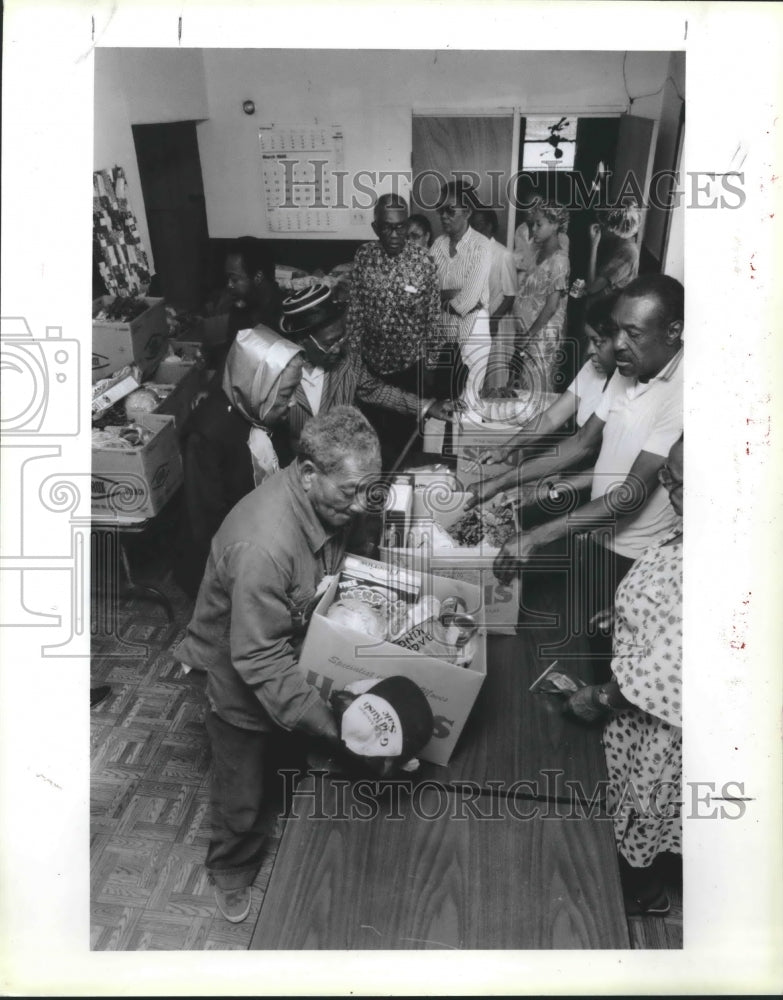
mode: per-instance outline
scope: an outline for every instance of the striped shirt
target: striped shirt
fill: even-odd
[[[295,446],[306,423],[317,413],[325,413],[339,405],[355,405],[358,400],[382,408],[410,415],[418,415],[423,404],[430,400],[420,400],[418,396],[389,384],[369,371],[358,351],[348,351],[336,366],[326,371],[318,367],[305,367],[302,382],[297,386],[293,398],[293,404],[288,411],[287,429],[290,445]],[[317,402],[317,408],[313,409],[311,395],[305,387],[305,373],[309,381],[313,381],[320,371],[322,380],[322,390]]]
[[[489,279],[492,258],[489,240],[469,227],[456,245],[456,253],[453,258],[449,253],[450,239],[445,235],[437,238],[430,252],[436,266],[441,291],[457,289],[458,293],[449,302],[457,317],[447,312],[443,317],[443,321],[455,329],[451,339],[462,345],[468,341],[475,319],[475,310],[488,309],[490,300]]]

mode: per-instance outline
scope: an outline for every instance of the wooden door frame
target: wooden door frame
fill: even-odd
[[[553,108],[525,108],[521,105],[487,108],[436,108],[432,107],[412,108],[412,117],[512,117],[511,162],[509,166],[509,177],[513,177],[519,170],[519,143],[521,131],[521,118],[566,114],[576,118],[619,118],[628,112],[627,105],[608,105],[600,108],[592,107],[589,111],[565,110],[561,107]],[[509,210],[507,223],[506,246],[512,247],[515,230],[516,212]],[[653,135],[657,140],[657,131]],[[654,142],[650,147],[654,149]]]

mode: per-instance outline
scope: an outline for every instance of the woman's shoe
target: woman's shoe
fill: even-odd
[[[627,916],[663,916],[670,912],[671,905],[668,893],[662,889],[653,898],[624,895],[624,903]]]

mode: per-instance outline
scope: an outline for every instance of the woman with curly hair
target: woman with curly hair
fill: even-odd
[[[553,203],[543,203],[535,209],[532,224],[532,236],[536,251],[535,264],[524,274],[513,308],[513,314],[517,321],[516,352],[518,359],[512,362],[512,378],[515,367],[519,371],[521,387],[535,391],[551,392],[554,386],[554,372],[565,324],[570,267],[567,253],[561,248],[560,235],[566,231],[568,216],[566,209]]]

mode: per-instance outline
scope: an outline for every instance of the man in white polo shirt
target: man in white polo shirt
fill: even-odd
[[[611,328],[618,369],[612,379],[630,379],[621,390],[606,394],[597,410],[575,436],[561,445],[557,454],[528,463],[519,469],[519,482],[546,484],[557,473],[568,472],[590,458],[596,458],[591,502],[509,541],[498,555],[495,566],[498,577],[508,579],[537,552],[574,532],[591,532],[595,540],[613,554],[611,585],[615,586],[646,547],[667,532],[675,516],[657,479],[669,450],[683,431],[682,348],[684,291],[681,283],[665,275],[647,275],[636,279],[624,289],[613,309]],[[480,488],[481,500],[493,491]]]

